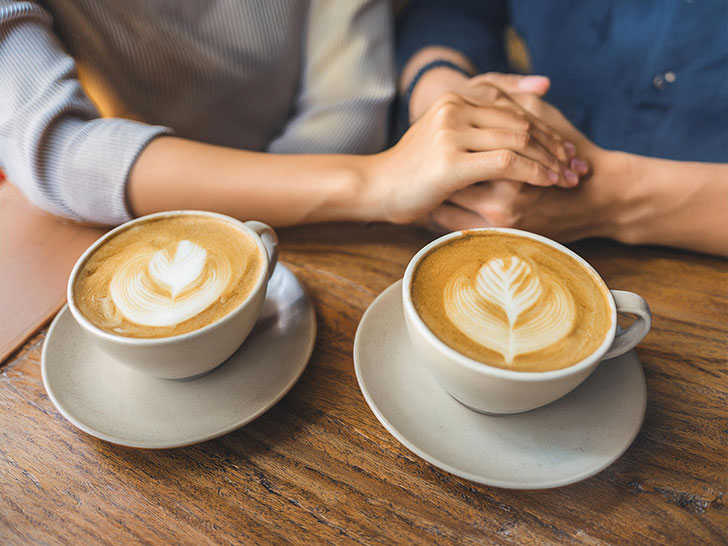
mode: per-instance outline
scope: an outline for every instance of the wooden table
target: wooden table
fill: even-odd
[[[725,544],[728,540],[728,514],[723,497],[726,490],[728,430],[726,367],[728,320],[728,277],[724,259],[654,248],[632,248],[601,241],[588,241],[573,246],[599,270],[611,287],[639,291],[649,302],[655,317],[652,331],[637,350],[647,373],[648,411],[640,434],[625,455],[602,473],[578,484],[546,491],[509,491],[478,485],[441,471],[408,452],[378,423],[358,389],[352,362],[353,337],[362,313],[380,291],[401,277],[409,257],[428,241],[429,234],[415,228],[347,226],[311,226],[281,231],[282,258],[306,284],[315,302],[320,330],[311,362],[297,385],[277,406],[243,429],[201,445],[167,451],[145,451],[114,446],[84,434],[61,417],[46,396],[40,377],[40,359],[45,327],[0,367],[0,544],[214,544],[247,543],[479,544],[568,543],[603,544]]]

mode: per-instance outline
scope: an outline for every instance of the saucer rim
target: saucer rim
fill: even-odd
[[[120,446],[150,450],[160,450],[186,447],[206,442],[230,433],[248,424],[269,410],[275,405],[289,392],[298,381],[307,367],[314,350],[318,327],[315,310],[309,293],[305,286],[291,270],[280,262],[275,266],[286,270],[292,275],[303,290],[312,326],[311,333],[306,351],[306,357],[302,359],[297,372],[287,384],[273,397],[257,411],[227,427],[204,436],[200,436],[193,439],[177,442],[140,442],[132,438],[127,439],[117,436],[112,436],[82,422],[75,417],[59,402],[50,385],[48,378],[48,368],[46,347],[57,325],[68,315],[71,320],[74,318],[70,311],[68,303],[65,303],[52,322],[46,335],[41,352],[41,371],[42,381],[47,395],[54,406],[65,419],[82,431],[94,437],[109,443]],[[82,337],[87,343],[91,343],[84,331],[78,326]],[[219,367],[203,375],[214,374]],[[194,378],[188,381],[198,380]]]
[[[353,348],[353,357],[356,376],[359,387],[370,409],[385,429],[410,451],[428,463],[451,474],[479,484],[506,489],[521,490],[530,490],[551,489],[566,486],[582,481],[599,473],[609,467],[625,453],[633,443],[641,429],[646,415],[647,401],[646,381],[643,367],[634,349],[616,358],[629,358],[636,362],[642,382],[643,390],[640,417],[635,421],[636,425],[629,435],[629,440],[613,454],[609,456],[604,464],[566,479],[524,483],[506,480],[491,479],[461,470],[449,463],[443,461],[425,451],[406,438],[389,421],[382,413],[375,403],[362,377],[360,350],[362,336],[361,332],[370,313],[392,292],[401,292],[402,278],[382,291],[372,302],[363,314],[356,331]],[[497,418],[501,416],[483,416]],[[453,403],[458,403],[454,398]],[[400,319],[404,322],[404,316]]]

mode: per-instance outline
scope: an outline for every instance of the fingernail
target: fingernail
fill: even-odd
[[[518,87],[524,91],[541,92],[545,90],[548,86],[550,82],[549,78],[544,76],[524,76],[518,83]]]
[[[564,144],[563,145],[566,151],[569,158],[573,158],[576,153],[576,149],[575,145],[570,142],[564,142]]]
[[[570,165],[573,170],[581,174],[585,174],[588,170],[588,164],[582,160],[574,158],[571,161]]]
[[[553,171],[548,171],[548,176],[549,180],[553,183],[557,183],[559,179],[559,174]]]
[[[574,172],[568,169],[564,170],[564,175],[567,180],[570,184],[574,185],[578,184],[579,179],[578,175]]]

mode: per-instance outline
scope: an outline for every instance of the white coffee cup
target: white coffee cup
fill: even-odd
[[[618,356],[634,348],[647,334],[651,325],[651,317],[648,305],[642,297],[631,292],[604,289],[607,294],[611,313],[611,325],[600,346],[590,356],[575,364],[558,370],[539,372],[522,372],[493,367],[465,356],[442,342],[425,324],[416,310],[412,296],[412,284],[413,274],[422,258],[439,246],[466,233],[460,231],[448,234],[432,242],[419,251],[408,264],[402,284],[402,293],[405,323],[412,344],[421,361],[448,393],[464,405],[476,411],[491,414],[510,414],[523,412],[543,406],[560,398],[578,386],[594,371],[601,361]],[[512,234],[540,241],[566,254],[594,273],[596,278],[605,283],[592,267],[582,258],[564,246],[544,237],[524,231],[504,228],[485,228],[466,231],[470,234],[480,231],[494,231]],[[636,321],[626,329],[617,333],[617,312],[636,314]]]
[[[230,217],[212,212],[187,210],[156,213],[135,219],[119,226],[106,234],[89,247],[76,263],[70,275],[67,287],[68,306],[75,320],[95,345],[123,365],[140,372],[160,378],[177,379],[190,378],[206,373],[219,365],[235,352],[247,337],[261,314],[269,280],[277,262],[278,252],[278,240],[275,232],[269,225],[256,221],[242,222]],[[106,241],[119,232],[133,225],[153,219],[187,214],[208,217],[227,222],[251,237],[257,245],[263,260],[263,266],[259,278],[248,297],[229,313],[208,325],[190,332],[170,337],[154,338],[135,338],[116,335],[103,330],[93,324],[82,314],[74,301],[74,285],[77,277],[87,259]]]

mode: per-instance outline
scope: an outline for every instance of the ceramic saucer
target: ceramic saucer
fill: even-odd
[[[168,448],[189,445],[217,437],[245,425],[268,410],[285,395],[300,377],[311,355],[316,333],[315,311],[305,289],[292,272],[282,264],[278,264],[270,281],[262,315],[251,334],[238,351],[216,369],[201,377],[185,381],[154,378],[128,369],[95,347],[77,325],[66,306],[62,309],[51,325],[42,351],[42,377],[49,398],[63,415],[78,428],[98,438],[120,445],[145,448]]]
[[[616,460],[632,443],[643,422],[646,406],[646,388],[642,367],[634,351],[601,364],[589,378],[571,393],[551,404],[526,413],[502,416],[483,415],[468,409],[451,397],[419,363],[410,344],[403,318],[400,280],[378,296],[365,313],[357,330],[354,346],[354,360],[358,382],[368,404],[382,425],[413,453],[441,469],[472,481],[492,486],[519,489],[536,489],[558,487],[579,481],[598,473]]]

